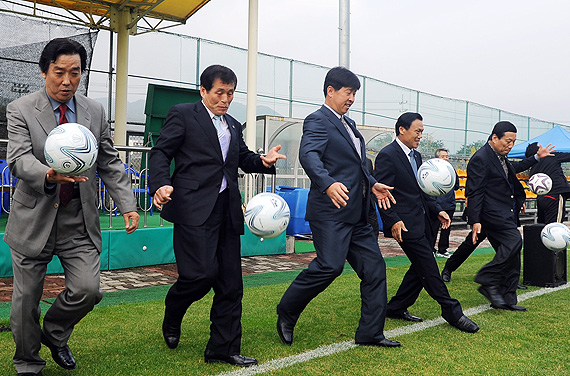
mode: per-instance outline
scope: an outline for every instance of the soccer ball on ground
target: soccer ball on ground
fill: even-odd
[[[446,194],[454,188],[456,180],[456,174],[452,165],[448,162],[440,158],[433,158],[422,163],[418,170],[417,176],[417,180],[420,187],[425,193],[431,196],[440,196]]]
[[[551,190],[552,186],[552,181],[550,177],[546,174],[542,173],[536,173],[531,176],[528,182],[528,185],[531,191],[538,195],[545,195]]]
[[[550,223],[543,228],[541,232],[541,241],[545,247],[552,251],[561,251],[566,249],[570,243],[570,229],[565,225],[561,223]]]
[[[66,123],[58,126],[51,131],[46,140],[44,148],[44,155],[49,166],[59,173],[70,176],[78,175],[92,167],[97,159],[98,149],[98,144],[96,139],[92,132],[87,128],[77,123]]]
[[[258,194],[251,199],[246,206],[245,215],[245,222],[250,231],[255,235],[262,238],[274,238],[280,235],[288,226],[290,218],[290,210],[285,200],[280,196],[276,194],[267,192]]]

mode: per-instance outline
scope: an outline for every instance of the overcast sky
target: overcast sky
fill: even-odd
[[[541,119],[570,125],[570,73],[568,68],[570,60],[570,1],[562,0],[462,0],[352,0],[350,5],[351,15],[351,68],[354,72],[394,84],[446,97],[466,100]],[[259,51],[270,54],[325,66],[338,66],[339,17],[337,0],[259,0]],[[212,0],[188,20],[187,25],[174,27],[169,31],[208,39],[240,47],[247,48],[248,17],[248,0]]]

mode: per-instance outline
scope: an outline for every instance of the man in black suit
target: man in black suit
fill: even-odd
[[[441,210],[434,197],[430,197],[421,190],[416,179],[417,168],[422,164],[421,155],[416,151],[423,132],[423,119],[420,114],[407,112],[401,115],[395,124],[396,140],[382,149],[376,158],[374,175],[376,179],[394,187],[394,197],[397,203],[390,208],[383,208],[379,211],[383,221],[384,235],[396,239],[412,263],[396,294],[388,303],[387,317],[413,321],[423,321],[420,317],[411,315],[407,308],[414,304],[423,287],[441,306],[443,318],[459,330],[473,333],[479,330],[479,326],[464,315],[460,303],[455,299],[451,298],[445,285],[439,274],[439,270],[432,251],[433,247],[430,241],[432,233],[432,215],[438,216],[444,229],[450,225],[450,219],[446,212]]]
[[[530,171],[531,176],[538,173],[543,173],[549,176],[552,181],[552,187],[548,194],[537,196],[538,223],[542,223],[547,224],[555,222],[563,222],[565,215],[565,203],[570,195],[570,186],[561,167],[561,163],[570,162],[570,153],[553,153],[553,156],[542,158],[539,163],[533,166]],[[538,152],[540,146],[535,142],[528,145],[525,154],[526,157],[532,156]]]
[[[154,204],[162,210],[161,217],[175,224],[173,242],[179,277],[167,294],[165,301],[165,312],[162,330],[168,348],[176,348],[180,340],[182,319],[190,305],[204,296],[213,288],[215,294],[211,310],[210,338],[205,351],[205,362],[223,362],[239,366],[249,366],[257,363],[256,359],[240,355],[242,329],[241,324],[243,286],[240,253],[240,235],[244,233],[244,221],[238,182],[238,167],[246,172],[275,173],[274,163],[285,156],[278,153],[280,146],[276,146],[264,156],[251,152],[244,142],[240,123],[227,113],[237,84],[237,78],[231,69],[217,64],[205,69],[200,78],[200,93],[203,101],[176,105],[170,109],[156,145],[151,150],[149,162],[151,177],[149,182]],[[173,158],[176,165],[171,177],[170,166]]]
[[[383,334],[387,296],[385,264],[371,226],[367,222],[371,191],[377,198],[380,206],[389,207],[392,197],[387,186],[376,181],[370,174],[365,164],[365,147],[363,138],[356,128],[354,121],[345,116],[353,102],[360,83],[356,75],[346,68],[336,67],[327,72],[324,84],[325,104],[306,118],[304,123],[299,155],[300,162],[311,180],[311,185],[307,204],[306,219],[310,223],[317,257],[297,277],[288,288],[277,307],[277,331],[282,341],[288,345],[292,344],[294,327],[301,314],[310,301],[326,288],[342,272],[346,259],[361,279],[361,316],[354,340],[358,345],[369,346],[398,347],[401,343],[386,339]]]
[[[487,236],[484,228],[482,228],[480,233],[477,236],[477,240],[473,242],[473,233],[469,232],[464,240],[447,261],[442,271],[442,279],[446,282],[450,282],[452,272],[458,269],[467,258],[473,253],[480,243],[484,241]],[[554,160],[550,158],[546,158],[550,153],[551,148],[549,144],[546,148],[540,145],[535,144],[534,148],[530,149],[530,144],[525,155],[528,160],[517,162],[510,162],[511,165],[516,173],[522,172],[539,159],[542,163],[546,160]],[[463,215],[467,218],[469,217],[469,208],[466,201],[466,207]],[[526,289],[526,286],[518,285],[518,289]],[[533,167],[533,168],[541,164],[539,163]],[[558,154],[567,154],[565,153],[555,153]],[[549,167],[547,171],[551,171]],[[568,188],[570,193],[570,185]],[[563,182],[566,182],[565,177]]]
[[[483,266],[476,275],[475,281],[481,285],[477,290],[489,300],[494,308],[518,311],[526,311],[525,307],[517,305],[516,291],[520,276],[520,253],[522,246],[522,238],[518,229],[519,223],[519,213],[523,207],[526,196],[523,188],[516,176],[516,171],[523,171],[537,163],[538,159],[550,154],[550,148],[546,147],[546,155],[540,154],[535,157],[527,158],[517,164],[516,169],[506,157],[516,142],[516,127],[508,121],[501,121],[495,125],[488,142],[471,157],[467,167],[467,180],[468,222],[472,227],[472,237],[474,245],[483,229],[496,252],[492,261]]]

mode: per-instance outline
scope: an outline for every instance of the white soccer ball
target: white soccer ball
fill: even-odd
[[[542,229],[541,234],[541,241],[545,247],[552,251],[561,251],[566,249],[570,243],[570,229],[564,224],[555,222],[548,224]]]
[[[97,159],[98,149],[98,143],[92,132],[86,127],[76,123],[66,123],[58,126],[51,131],[46,140],[44,148],[44,155],[49,166],[59,173],[70,176],[78,175],[92,167]]]
[[[551,190],[552,186],[552,181],[550,177],[546,174],[542,173],[536,173],[531,176],[528,182],[528,185],[531,191],[538,195],[545,195]]]
[[[274,238],[280,235],[288,226],[290,218],[290,210],[285,200],[279,195],[272,193],[260,193],[253,197],[247,204],[245,212],[245,222],[250,231],[255,235],[262,238]]]
[[[425,193],[431,196],[440,196],[449,192],[454,188],[456,180],[456,174],[452,165],[448,162],[440,158],[433,158],[422,163],[418,170],[417,176],[417,180],[420,187]]]

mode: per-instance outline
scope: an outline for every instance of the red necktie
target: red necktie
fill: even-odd
[[[61,205],[66,206],[72,198],[74,189],[74,183],[65,183],[60,185],[60,189],[59,196]],[[59,107],[60,114],[59,119],[59,124],[63,124],[68,122],[65,114],[68,107],[64,104],[61,104]]]

